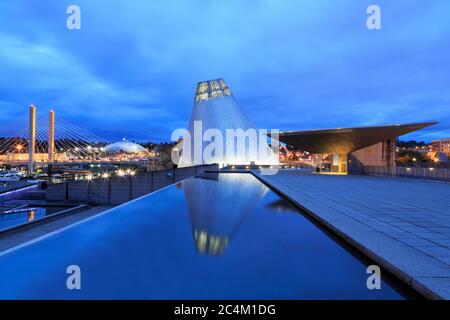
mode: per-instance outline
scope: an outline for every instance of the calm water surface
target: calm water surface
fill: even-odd
[[[22,209],[15,209],[17,210],[11,209],[10,212],[4,213],[0,213],[0,231],[8,229],[15,226],[34,221],[39,220],[45,217],[47,213],[45,208],[33,208],[36,210]]]

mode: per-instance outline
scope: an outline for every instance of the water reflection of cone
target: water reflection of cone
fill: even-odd
[[[267,193],[268,189],[251,175],[245,174],[208,174],[201,177],[187,180],[183,182],[184,193],[187,200],[196,248],[200,253],[204,253],[210,255],[221,255],[228,244],[229,240],[238,229],[248,213],[252,211],[258,202]]]

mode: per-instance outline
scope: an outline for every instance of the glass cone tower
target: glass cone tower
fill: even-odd
[[[195,95],[194,104],[188,127],[190,138],[189,144],[184,137],[178,149],[180,153],[179,167],[204,164],[218,163],[222,166],[231,165],[247,165],[251,164],[262,165],[271,165],[278,164],[278,158],[268,145],[267,136],[261,131],[257,130],[238,104],[232,92],[223,79],[217,79],[198,83]]]

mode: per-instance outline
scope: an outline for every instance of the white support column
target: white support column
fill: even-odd
[[[54,162],[55,148],[55,114],[54,110],[50,110],[48,118],[48,162],[50,163]]]
[[[32,104],[29,109],[29,131],[28,152],[29,155],[28,160],[28,169],[30,175],[34,170],[35,153],[36,137],[36,107]]]

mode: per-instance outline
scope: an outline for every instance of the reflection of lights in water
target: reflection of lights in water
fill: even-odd
[[[223,253],[233,235],[236,233],[248,214],[252,212],[257,203],[264,197],[268,190],[265,186],[252,176],[247,174],[233,174],[206,174],[196,178],[186,180],[182,182],[184,193],[187,201],[193,232],[196,249],[203,254],[219,255]]]
[[[225,238],[217,236],[209,235],[206,231],[195,230],[194,235],[196,246],[197,251],[200,253],[214,256],[217,255],[221,255],[228,244],[228,239],[226,236]]]
[[[295,207],[291,204],[285,200],[281,199],[279,199],[267,205],[266,204],[266,208],[272,209],[276,211],[281,213],[294,212],[298,213],[299,212],[296,207]]]

